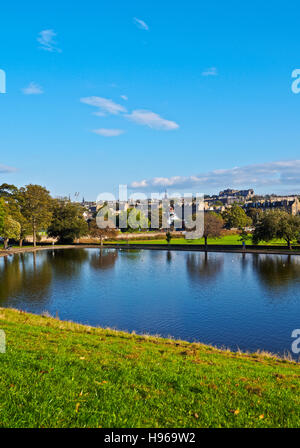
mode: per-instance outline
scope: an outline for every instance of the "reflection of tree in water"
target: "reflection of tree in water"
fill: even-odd
[[[208,256],[208,253],[188,253],[186,266],[187,266],[187,271],[191,279],[197,281],[201,281],[201,282],[214,279],[218,275],[222,269],[224,261],[223,257]]]
[[[123,248],[122,248],[120,252],[120,254],[122,254],[126,256],[126,259],[131,260],[135,260],[141,257],[142,253],[142,251],[137,249]]]
[[[172,261],[172,252],[168,250],[166,254],[166,257],[167,263],[171,263]]]
[[[104,249],[99,249],[101,250],[96,249],[92,254],[90,258],[90,263],[91,267],[97,270],[98,269],[103,269],[101,270],[113,268],[112,267],[114,266],[118,256],[118,251],[116,250]]]
[[[34,297],[37,300],[43,298],[47,293],[52,280],[52,273],[46,257],[37,263],[35,252],[31,254],[26,254],[14,255],[12,258],[4,257],[3,262],[0,266],[0,302],[3,306],[6,300],[10,298],[14,298],[21,293],[28,298]]]
[[[69,277],[79,275],[82,267],[82,264],[88,260],[88,252],[84,249],[79,249],[75,248],[73,249],[59,249],[51,251],[51,250],[47,251],[47,257],[50,264],[54,272],[57,277]]]
[[[290,255],[286,256],[277,255],[253,255],[253,270],[257,272],[259,278],[262,284],[270,288],[287,287],[290,283],[295,281],[300,280],[300,262],[299,258]]]

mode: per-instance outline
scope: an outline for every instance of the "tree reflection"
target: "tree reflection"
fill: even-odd
[[[187,271],[191,279],[195,281],[206,281],[214,279],[221,271],[223,267],[224,260],[223,256],[220,256],[210,255],[210,257],[207,252],[205,253],[188,253],[186,267],[187,265]]]
[[[115,264],[118,257],[118,251],[116,250],[104,249],[100,249],[99,251],[93,252],[90,258],[90,264],[92,268],[97,270],[98,269],[103,270],[112,268]]]
[[[166,259],[167,263],[171,263],[172,261],[172,252],[168,250],[166,254]]]
[[[52,250],[47,251],[48,260],[56,276],[60,278],[71,277],[76,276],[80,274],[82,268],[82,264],[88,260],[88,251],[84,249],[77,249],[64,249],[62,250],[58,249],[51,251]]]
[[[0,299],[1,305],[7,305],[6,300],[12,298],[14,298],[20,294],[29,299],[33,297],[36,300],[43,298],[47,293],[52,280],[52,272],[45,256],[40,258],[38,264],[36,260],[36,253],[26,254],[15,255],[12,257],[3,257],[3,261],[0,265]]]
[[[296,281],[300,279],[300,262],[299,257],[288,255],[289,256],[275,255],[253,255],[253,268],[257,273],[261,283],[269,288],[274,288],[275,289],[279,287],[284,288],[288,286],[292,282]]]

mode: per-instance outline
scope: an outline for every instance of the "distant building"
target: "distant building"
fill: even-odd
[[[221,198],[238,198],[242,199],[247,200],[251,199],[254,195],[254,191],[253,189],[241,190],[226,189],[226,190],[220,192],[219,194],[219,198],[221,201]]]
[[[300,204],[299,199],[295,196],[291,197],[278,197],[272,198],[265,200],[260,200],[255,202],[251,201],[245,203],[244,208],[247,209],[252,208],[256,208],[264,210],[274,210],[278,209],[283,210],[293,215],[297,215],[300,214]]]

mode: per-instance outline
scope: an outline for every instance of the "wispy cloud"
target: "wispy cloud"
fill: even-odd
[[[121,95],[120,97],[124,100],[127,101],[128,99],[129,98],[125,95]]]
[[[125,114],[126,118],[140,125],[144,125],[154,129],[163,130],[174,130],[180,127],[176,122],[164,119],[157,114],[151,111],[145,110],[135,110],[130,114]]]
[[[217,76],[218,74],[217,68],[215,67],[212,67],[208,68],[202,72],[202,76]]]
[[[99,129],[93,130],[93,132],[99,135],[106,137],[113,137],[118,136],[124,133],[124,131],[120,129],[108,129],[103,128]]]
[[[0,164],[0,173],[8,173],[15,172],[16,170],[16,169],[12,167],[8,167],[4,165]]]
[[[110,99],[103,98],[101,97],[93,96],[91,97],[82,98],[79,100],[83,103],[96,107],[100,109],[100,114],[107,113],[111,114],[116,115],[122,112],[127,112],[126,108],[114,102]],[[95,113],[98,114],[99,116],[99,113]]]
[[[142,20],[135,17],[134,16],[133,21],[136,25],[137,27],[141,29],[149,31],[147,30],[149,30],[149,26],[147,25],[145,21]]]
[[[123,106],[115,102],[110,99],[105,98],[96,96],[81,98],[80,101],[85,104],[96,107],[97,111],[92,114],[102,117],[107,114],[118,115],[136,123],[136,124],[141,125],[147,126],[153,129],[167,131],[174,130],[179,128],[179,126],[176,122],[162,118],[161,116],[151,111],[147,110],[134,110],[130,113],[127,113],[127,109]],[[121,97],[125,100],[129,99],[124,95]]]
[[[300,160],[292,160],[288,161],[284,161],[270,162],[262,164],[256,164],[240,167],[236,167],[229,169],[220,169],[197,175],[188,176],[156,177],[149,180],[135,181],[131,183],[131,188],[140,188],[158,190],[166,187],[179,188],[185,189],[194,187],[207,188],[217,188],[221,189],[229,187],[251,188],[256,187],[261,187],[292,186],[296,188],[300,188]]]
[[[33,82],[31,82],[28,86],[22,89],[23,94],[28,95],[38,95],[44,93],[42,87],[37,84]]]
[[[55,38],[57,34],[52,29],[48,29],[46,30],[42,30],[39,34],[37,40],[40,44],[42,49],[46,51],[53,52],[61,52],[61,49],[58,48]]]

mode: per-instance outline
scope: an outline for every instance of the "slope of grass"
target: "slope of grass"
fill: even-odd
[[[0,308],[0,328],[5,330],[7,339],[7,352],[0,355],[0,427],[9,427],[285,427],[300,426],[300,365],[261,354],[243,354],[220,350],[204,345],[130,334],[104,329],[98,329],[9,309]]]

